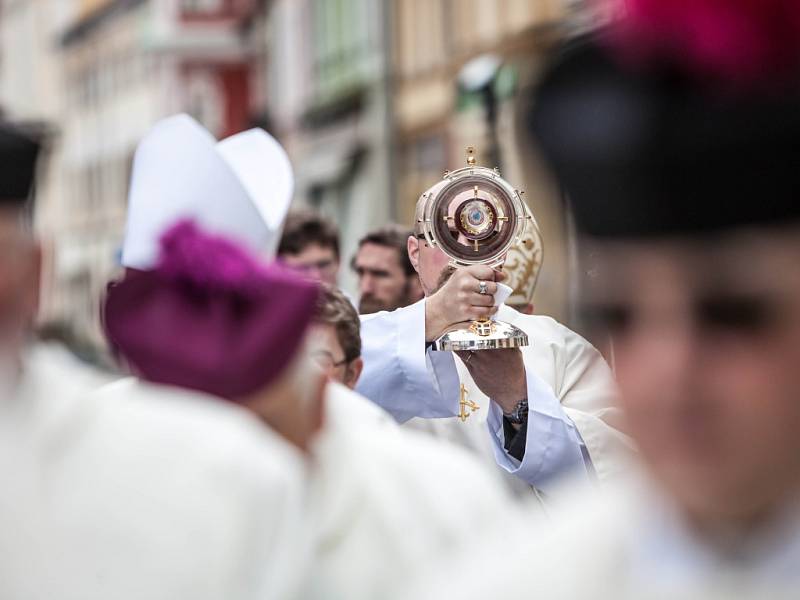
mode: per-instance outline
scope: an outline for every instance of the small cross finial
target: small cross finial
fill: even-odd
[[[468,166],[475,166],[476,160],[474,153],[474,147],[469,145],[466,149],[466,162]]]

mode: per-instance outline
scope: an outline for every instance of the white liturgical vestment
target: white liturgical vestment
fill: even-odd
[[[369,600],[383,597],[406,582],[410,576],[447,554],[469,547],[484,534],[507,522],[512,526],[522,508],[507,493],[499,480],[470,454],[450,445],[400,428],[390,415],[367,399],[339,384],[331,382],[326,387],[324,425],[311,448],[307,469],[309,502],[297,505],[304,510],[303,519],[312,539],[312,556],[307,562],[286,568],[302,569],[307,583],[306,598]],[[110,402],[122,395],[136,394],[141,400],[158,389],[131,376],[103,387],[99,393]],[[271,437],[273,432],[265,425],[259,424],[264,436]]]
[[[303,597],[310,538],[305,531],[305,477],[301,458],[287,445],[240,410],[190,394],[142,384],[122,396],[96,392],[100,384],[86,368],[71,363],[62,349],[40,348],[32,352],[16,390],[0,399],[0,472],[3,484],[0,507],[0,598],[35,600],[74,600],[281,599]]]
[[[601,480],[614,476],[621,466],[620,456],[630,447],[627,438],[609,424],[617,417],[613,404],[616,389],[610,369],[596,349],[580,336],[548,317],[525,315],[503,304],[496,315],[498,319],[514,324],[529,335],[530,345],[522,349],[527,381],[529,411],[525,454],[521,462],[505,451],[502,412],[498,405],[484,401],[476,402],[484,408],[484,417],[497,464],[544,492],[554,477],[569,471],[576,471],[588,479],[596,475]],[[470,390],[473,400],[482,394],[463,368],[460,376],[452,353],[426,350],[425,333],[425,299],[409,307],[362,317],[362,352],[364,368],[357,390],[387,410],[401,423],[413,418],[452,418],[458,414],[461,382]]]
[[[317,537],[316,565],[313,570],[316,596],[328,600],[370,600],[386,597],[431,565],[476,543],[489,532],[514,527],[521,509],[497,478],[469,453],[460,448],[399,427],[393,422],[385,423],[366,399],[338,384],[328,386],[326,425],[312,448],[312,527]],[[473,566],[467,561],[463,567],[468,570]]]

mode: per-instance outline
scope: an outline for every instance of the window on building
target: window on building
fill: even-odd
[[[416,201],[420,194],[435,181],[439,180],[444,172],[448,167],[447,154],[447,139],[444,132],[436,131],[403,142],[400,160],[401,168],[397,175],[397,217],[403,222],[412,222]]]
[[[395,16],[399,23],[398,32],[395,39],[398,65],[404,75],[412,75],[441,66],[448,58],[448,47],[450,43],[452,20],[450,13],[452,6],[450,2],[431,2],[427,0],[409,0],[395,4]]]
[[[314,0],[312,5],[313,13],[313,26],[312,47],[317,95],[321,97],[332,96],[357,86],[364,75],[370,48],[370,30],[373,12],[370,8],[371,0]]]
[[[186,84],[186,108],[188,113],[215,135],[221,135],[224,123],[224,97],[218,80],[212,73],[202,72],[195,72],[190,75]]]

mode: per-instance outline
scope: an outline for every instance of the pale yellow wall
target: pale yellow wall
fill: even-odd
[[[108,4],[112,1],[110,0],[79,0],[79,13],[80,17],[84,17]]]

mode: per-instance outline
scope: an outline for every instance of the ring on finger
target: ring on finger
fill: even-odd
[[[479,282],[479,293],[485,296],[488,292],[487,287],[487,282],[482,280],[480,281]]]

